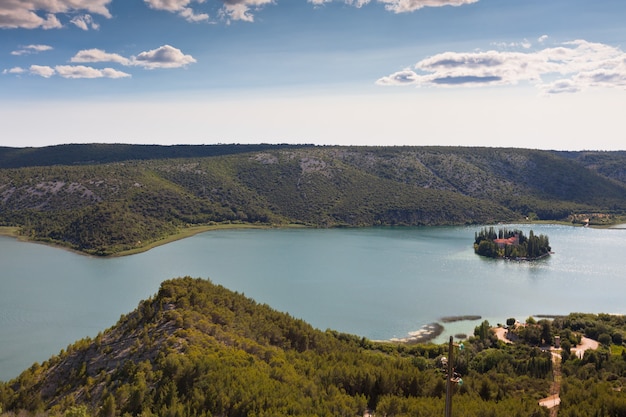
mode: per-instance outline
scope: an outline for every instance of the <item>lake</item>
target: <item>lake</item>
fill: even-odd
[[[222,230],[208,232],[162,246],[141,254],[117,258],[94,258],[43,245],[23,242],[0,236],[0,380],[9,380],[34,363],[44,361],[78,339],[93,336],[116,323],[120,316],[134,309],[140,301],[155,294],[163,280],[181,276],[203,277],[306,321],[323,330],[329,328],[375,339],[401,337],[445,316],[478,315],[494,324],[505,322],[509,316],[523,320],[530,315],[563,314],[577,311],[595,313],[626,313],[626,230],[578,228],[558,225],[508,225],[548,236],[555,255],[536,262],[519,262],[484,259],[475,255],[472,246],[474,234],[480,227],[432,227],[410,228]],[[462,322],[446,327],[440,341],[457,332],[469,332],[480,322]]]

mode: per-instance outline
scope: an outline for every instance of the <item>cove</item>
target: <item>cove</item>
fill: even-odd
[[[306,321],[321,329],[329,328],[373,339],[401,337],[445,316],[479,315],[494,324],[513,316],[520,319],[539,314],[565,314],[576,311],[595,313],[626,313],[626,272],[626,230],[577,228],[559,225],[509,225],[520,229],[548,235],[555,255],[537,262],[516,262],[486,259],[475,255],[472,246],[474,234],[481,226],[401,228],[215,230],[165,245],[137,255],[115,258],[93,258],[51,247],[0,236],[0,380],[9,380],[34,363],[44,361],[78,339],[93,336],[114,324],[120,316],[134,309],[140,301],[153,295],[163,280],[181,276],[203,277]],[[476,323],[445,324],[444,339],[460,330],[470,333]]]

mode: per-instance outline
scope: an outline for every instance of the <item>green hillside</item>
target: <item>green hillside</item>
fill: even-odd
[[[0,149],[0,166],[22,166],[0,169],[0,226],[15,226],[24,237],[59,244],[91,254],[107,255],[141,248],[187,231],[190,227],[223,224],[283,225],[296,224],[318,227],[396,225],[452,225],[518,221],[526,218],[548,220],[570,220],[577,214],[587,219],[596,212],[603,223],[626,213],[626,183],[605,175],[599,164],[586,165],[572,155],[533,150],[493,148],[396,147],[328,147],[269,145],[230,145],[169,147],[121,145],[66,145],[51,148]],[[609,166],[619,164],[623,155],[616,153],[612,158],[602,160]],[[27,156],[32,157],[32,166],[24,166]]]
[[[356,336],[314,329],[306,323],[203,280],[186,278],[164,282],[156,296],[141,303],[135,311],[121,318],[118,324],[94,338],[79,341],[46,362],[34,365],[13,381],[0,385],[0,407],[7,412],[17,413],[23,410],[37,415],[152,416],[361,416],[369,409],[379,415],[407,415],[440,416],[444,407],[445,387],[441,358],[447,350],[442,346],[379,344]],[[491,360],[490,346],[498,346],[490,333],[484,339],[476,338],[459,361],[457,369],[468,382],[459,388],[456,398],[460,415],[471,416],[508,414],[506,410],[515,409],[519,416],[546,415],[536,402],[549,391],[550,355],[528,346],[497,347],[498,360],[507,371],[497,370]]]
[[[136,310],[122,317],[117,324],[93,338],[80,340],[42,364],[35,364],[13,380],[0,384],[0,417],[52,416],[161,416],[362,416],[368,413],[378,416],[440,416],[444,411],[447,345],[412,345],[375,342],[357,336],[315,329],[306,323],[205,280],[182,278],[164,282],[155,296],[140,303]],[[464,417],[493,416],[549,416],[549,410],[539,406],[539,401],[555,391],[561,395],[560,416],[623,416],[626,411],[626,394],[621,389],[626,381],[625,316],[606,315],[575,314],[550,320],[529,318],[524,324],[510,328],[519,341],[513,344],[498,340],[488,322],[483,322],[455,353],[454,366],[464,383],[453,385],[453,415]],[[579,343],[582,336],[600,340],[599,349],[586,351],[581,358],[568,348]],[[554,343],[557,335],[564,349],[555,356],[539,347]]]

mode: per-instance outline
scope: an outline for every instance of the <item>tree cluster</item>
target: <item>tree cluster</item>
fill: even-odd
[[[497,233],[494,227],[486,227],[475,233],[474,249],[476,254],[487,257],[494,258],[517,259],[528,259],[526,260],[538,259],[549,254],[551,250],[548,236],[541,234],[537,236],[531,229],[527,238],[521,230],[515,229],[511,230],[504,228],[500,228]],[[515,238],[515,243],[498,243],[497,240]]]

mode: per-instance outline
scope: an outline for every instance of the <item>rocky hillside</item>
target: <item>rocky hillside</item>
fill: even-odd
[[[276,145],[199,147],[136,147],[129,145],[67,145],[61,155],[59,147],[17,150],[8,148],[0,149],[0,162],[6,166],[22,166],[32,156],[32,166],[0,169],[0,226],[18,226],[23,236],[65,245],[84,252],[105,255],[142,246],[179,232],[189,226],[231,222],[280,225],[296,223],[317,227],[392,225],[435,225],[468,224],[516,221],[524,218],[555,220],[571,219],[573,214],[601,213],[603,221],[626,213],[626,186],[616,168],[625,162],[622,153],[606,153],[589,162],[590,156],[522,149],[415,147],[325,147]],[[63,164],[42,166],[46,154]],[[199,157],[188,157],[196,150]]]

